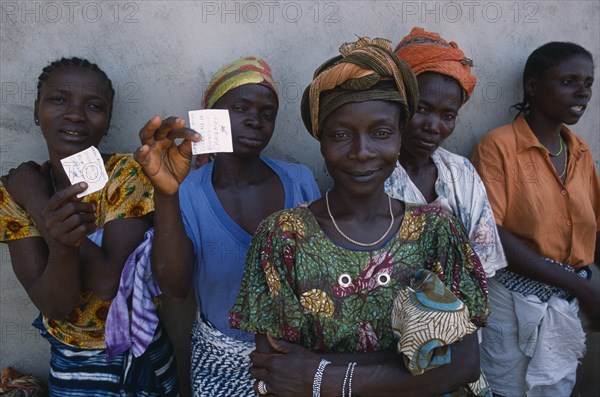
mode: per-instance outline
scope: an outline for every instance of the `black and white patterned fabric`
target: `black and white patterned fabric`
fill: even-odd
[[[512,291],[520,293],[524,295],[536,295],[542,302],[546,302],[553,296],[568,300],[572,299],[571,294],[566,290],[537,281],[518,274],[511,271],[506,268],[497,271],[495,277],[503,286]],[[591,271],[588,266],[576,270],[571,267],[545,257],[545,260],[569,272],[573,272],[582,277],[587,279],[591,279]]]
[[[197,316],[192,329],[191,385],[194,397],[253,397],[257,396],[253,389],[254,380],[249,373],[251,363],[249,355],[255,348],[255,343],[237,340],[223,334],[209,323]]]

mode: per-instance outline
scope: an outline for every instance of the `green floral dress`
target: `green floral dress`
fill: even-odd
[[[249,250],[239,296],[230,313],[231,327],[258,334],[270,333],[274,337],[297,343],[315,352],[366,352],[394,349],[397,339],[392,332],[391,315],[394,299],[418,269],[424,268],[437,274],[447,287],[468,307],[471,320],[478,325],[484,325],[488,312],[486,278],[480,261],[468,242],[468,238],[459,221],[437,206],[416,206],[407,204],[403,222],[397,234],[388,241],[384,247],[376,250],[356,250],[345,248],[331,241],[324,233],[308,208],[304,207],[281,211],[270,216],[259,226]]]

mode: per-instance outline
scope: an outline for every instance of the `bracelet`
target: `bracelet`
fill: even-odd
[[[342,397],[345,397],[346,385],[348,381],[349,375],[352,369],[353,372],[354,366],[358,363],[354,362],[352,362],[348,364],[345,374],[342,387]],[[350,388],[350,392],[349,397],[351,397],[351,385]]]
[[[313,382],[312,392],[313,397],[320,397],[320,393],[321,385],[325,368],[327,365],[331,364],[331,362],[325,359],[321,359],[314,377]]]
[[[351,366],[350,373],[348,383],[348,397],[352,397],[352,380],[354,369],[356,365],[356,362],[351,363],[352,367]]]

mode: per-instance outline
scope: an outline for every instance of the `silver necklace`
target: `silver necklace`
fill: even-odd
[[[394,216],[392,208],[391,198],[388,194],[388,199],[391,221],[389,226],[383,235],[377,240],[371,243],[363,243],[355,240],[346,235],[339,227],[336,222],[334,218],[330,209],[329,198],[328,199],[329,190],[325,194],[326,204],[327,210],[330,218],[335,228],[339,234],[347,240],[356,245],[364,247],[370,247],[375,246],[382,242],[391,230],[394,224]]]

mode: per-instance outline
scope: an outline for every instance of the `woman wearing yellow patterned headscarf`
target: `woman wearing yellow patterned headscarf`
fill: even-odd
[[[244,57],[219,69],[211,79],[203,101],[206,108],[228,110],[231,123],[233,153],[219,153],[215,160],[190,173],[191,148],[190,141],[198,140],[203,132],[183,128],[183,120],[167,119],[161,123],[159,118],[151,120],[140,133],[143,145],[138,151],[138,159],[158,192],[155,199],[156,214],[153,253],[154,274],[165,294],[175,298],[185,298],[192,287],[198,306],[192,333],[191,356],[191,383],[194,396],[253,396],[253,381],[249,373],[249,353],[255,349],[255,335],[229,328],[228,312],[234,302],[240,287],[245,258],[252,236],[262,219],[274,212],[316,199],[320,194],[312,172],[305,166],[281,161],[262,156],[262,151],[268,144],[274,132],[278,106],[277,90],[269,67],[265,61],[256,57]],[[185,141],[178,146],[173,142],[178,137]]]
[[[309,131],[319,140],[321,153],[334,185],[322,198],[305,206],[277,212],[265,219],[255,234],[247,258],[239,295],[229,317],[232,328],[256,333],[257,350],[252,353],[252,375],[257,381],[255,389],[260,395],[293,396],[396,396],[405,392],[410,395],[438,395],[455,390],[478,377],[477,338],[468,334],[462,342],[449,348],[452,358],[448,364],[413,377],[396,350],[397,339],[394,335],[391,316],[394,300],[399,292],[411,285],[412,274],[421,269],[432,271],[468,308],[465,321],[483,324],[487,315],[486,285],[480,261],[473,252],[461,225],[438,207],[411,205],[391,198],[384,192],[384,183],[394,169],[400,148],[402,129],[414,111],[417,101],[416,77],[392,51],[390,42],[382,39],[361,38],[357,42],[343,45],[339,56],[330,60],[318,69],[303,98],[303,120]]]
[[[212,77],[208,87],[203,96],[202,106],[207,109],[212,108],[219,99],[228,92],[243,85],[252,84],[258,84],[263,85],[271,89],[276,96],[278,96],[278,92],[272,77],[272,73],[270,67],[263,59],[253,56],[247,56],[237,60],[220,68]]]

